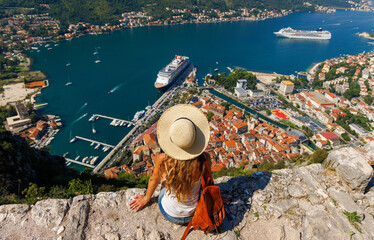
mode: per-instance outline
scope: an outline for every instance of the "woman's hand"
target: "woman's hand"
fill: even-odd
[[[139,196],[135,196],[134,200],[130,203],[130,210],[134,210],[134,208],[136,212],[141,208],[145,206],[148,202],[146,199],[146,197],[141,195],[137,195]]]

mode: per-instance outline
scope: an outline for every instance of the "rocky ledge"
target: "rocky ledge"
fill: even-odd
[[[269,172],[258,172],[249,176],[237,177],[223,177],[216,180],[222,191],[230,200],[230,204],[225,206],[227,216],[224,226],[219,229],[220,233],[206,235],[200,231],[192,231],[186,239],[267,239],[271,240],[286,239],[374,239],[374,191],[371,187],[372,169],[363,159],[367,158],[369,152],[364,149],[343,148],[331,153],[327,162],[329,167],[316,164]],[[180,239],[186,227],[172,224],[165,220],[158,209],[157,202],[158,190],[148,207],[136,213],[128,210],[128,204],[135,195],[144,193],[146,189],[129,189],[121,192],[104,192],[94,195],[78,196],[72,199],[49,199],[38,202],[34,205],[0,205],[0,239],[62,239],[66,240],[87,239],[139,239]],[[351,222],[347,216],[351,215]]]

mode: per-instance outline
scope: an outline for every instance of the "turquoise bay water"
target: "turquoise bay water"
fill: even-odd
[[[53,46],[52,50],[42,47],[40,52],[29,52],[34,60],[33,68],[45,72],[50,82],[50,86],[42,91],[37,101],[50,103],[40,111],[45,114],[55,114],[61,116],[65,125],[52,143],[51,153],[58,154],[70,152],[69,158],[75,158],[77,154],[83,156],[98,155],[102,158],[106,155],[101,151],[93,150],[89,143],[81,141],[69,144],[70,134],[89,138],[115,145],[131,128],[109,127],[110,120],[102,119],[95,122],[96,135],[92,133],[92,125],[87,119],[94,113],[131,120],[135,113],[155,101],[157,93],[153,86],[158,71],[168,63],[177,54],[189,56],[192,62],[197,66],[199,79],[217,67],[221,71],[227,71],[226,67],[240,66],[252,70],[292,74],[296,71],[305,71],[312,63],[346,54],[355,54],[365,51],[373,51],[373,45],[369,45],[368,40],[355,36],[355,32],[374,31],[374,13],[338,11],[334,14],[314,13],[296,13],[285,17],[255,22],[232,22],[208,24],[190,24],[171,26],[135,28],[107,35],[87,36]],[[277,39],[273,32],[288,26],[297,29],[313,30],[321,27],[332,32],[332,39],[328,41]],[[113,94],[107,95],[108,91],[117,87]],[[74,83],[69,86],[64,86],[67,81]],[[88,116],[76,121],[87,112]],[[101,63],[94,63],[99,58]],[[99,55],[92,54],[97,50]],[[69,61],[70,67],[65,66]]]

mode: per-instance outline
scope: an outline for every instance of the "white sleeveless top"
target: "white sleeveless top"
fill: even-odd
[[[166,190],[164,195],[161,201],[162,206],[165,212],[172,217],[188,217],[192,216],[195,210],[199,200],[200,194],[201,184],[200,177],[199,180],[194,182],[192,188],[191,193],[188,197],[187,195],[185,200],[183,203],[178,201],[175,193],[173,192],[170,193]]]

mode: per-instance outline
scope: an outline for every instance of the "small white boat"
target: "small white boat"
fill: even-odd
[[[76,137],[73,137],[70,141],[70,143],[74,143],[72,142],[76,141]]]
[[[81,156],[77,156],[75,159],[76,162],[80,157]]]
[[[92,146],[96,143],[93,142],[89,145]]]
[[[90,164],[92,165],[95,164],[95,163],[99,157],[97,156],[96,156],[91,160]]]
[[[97,55],[99,53],[96,51],[92,54]]]
[[[100,60],[96,60],[95,63],[100,63],[101,61]]]
[[[70,62],[66,64],[66,66],[70,66],[71,65]]]
[[[71,164],[71,162],[69,160],[66,164],[66,166],[72,165]]]
[[[88,157],[84,157],[82,161],[84,163],[85,163]]]
[[[102,144],[98,143],[94,149],[97,150],[100,146]]]
[[[72,84],[72,82],[68,82],[64,85],[67,86],[68,86]]]
[[[63,154],[63,157],[65,157],[70,153],[68,152],[67,152]]]

